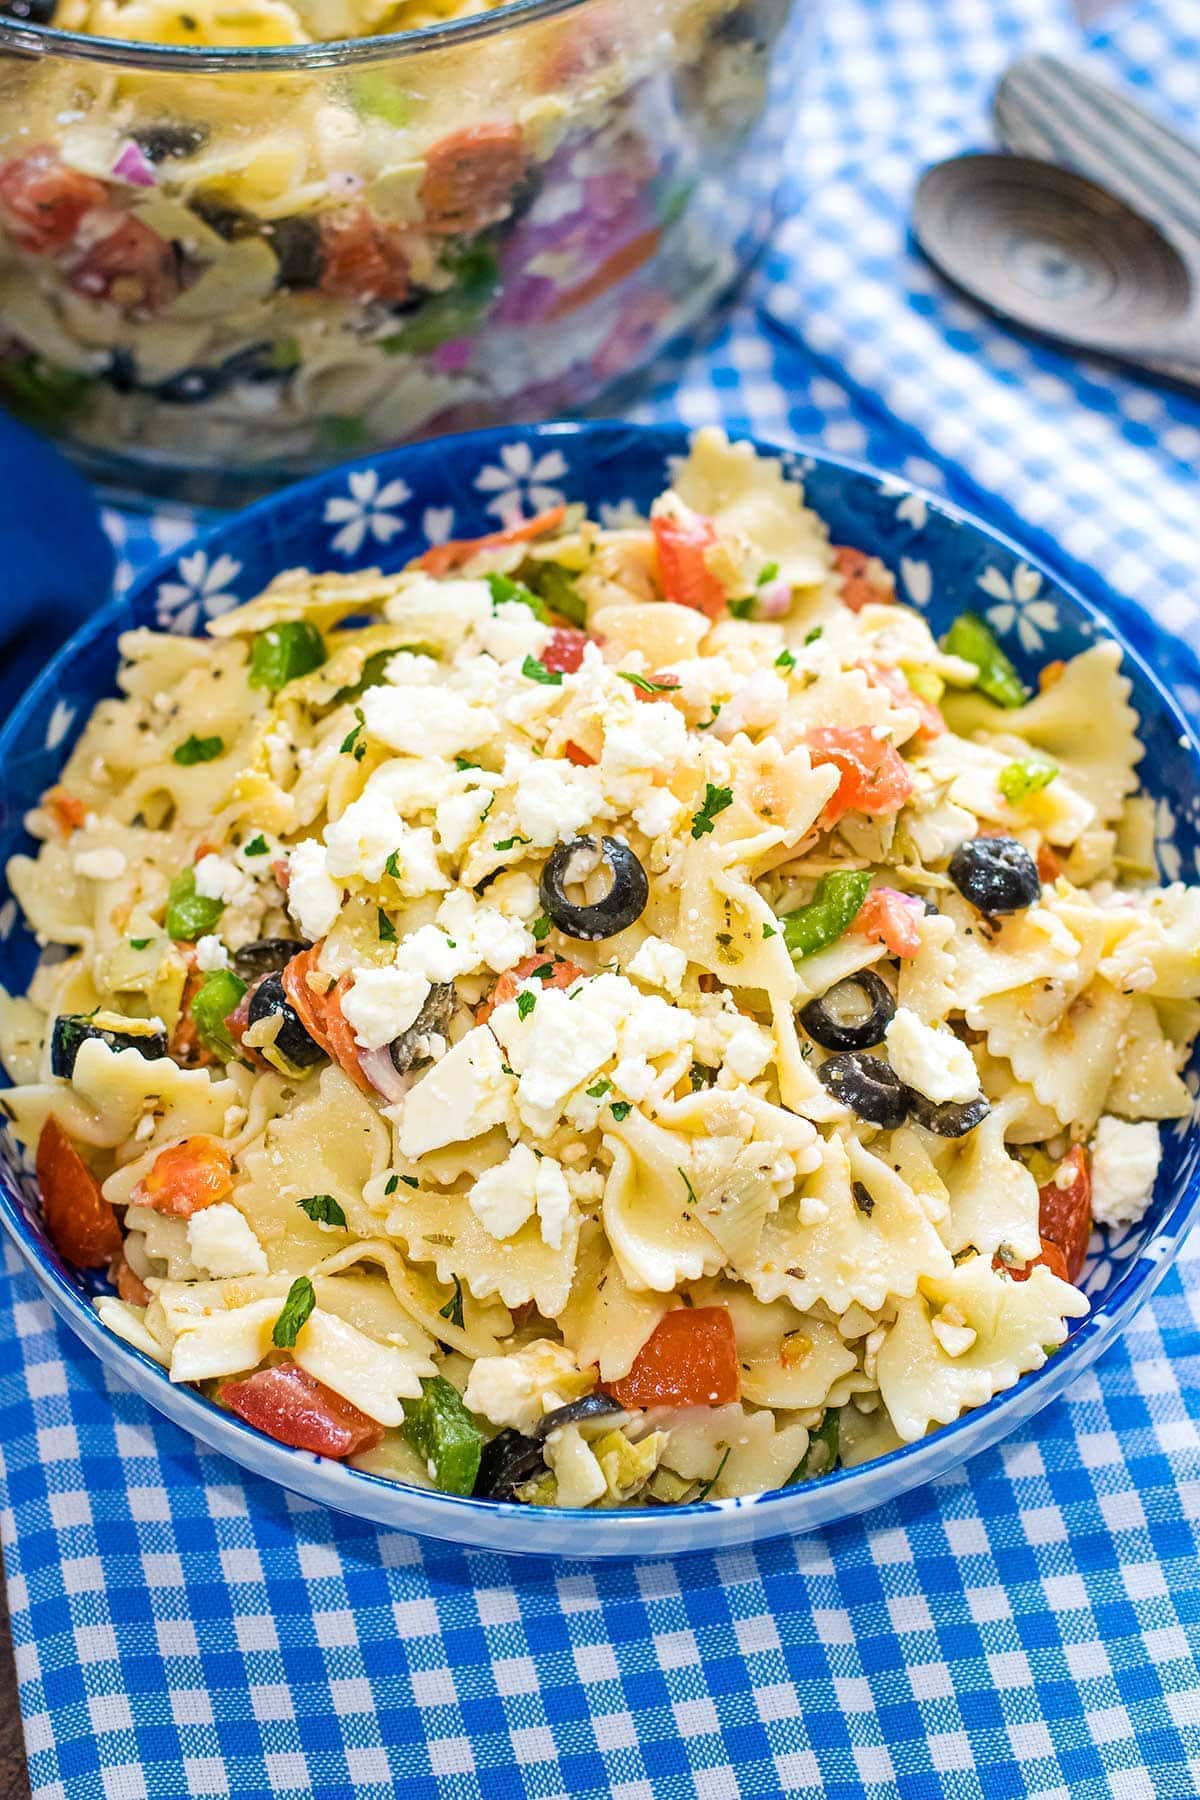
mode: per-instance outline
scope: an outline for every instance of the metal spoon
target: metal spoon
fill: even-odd
[[[947,160],[927,171],[917,187],[913,225],[920,247],[949,278],[991,310],[1059,341],[1200,387],[1200,154],[1130,104],[1050,58],[1029,58],[1008,73],[997,96],[997,117],[1007,142],[1038,155],[968,154]],[[1074,169],[1040,158],[1046,154],[1071,161]]]

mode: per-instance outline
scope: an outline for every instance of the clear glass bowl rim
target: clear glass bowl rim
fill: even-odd
[[[45,57],[89,61],[122,71],[137,70],[171,71],[184,76],[205,73],[267,74],[353,66],[422,55],[487,38],[586,8],[594,0],[509,0],[487,12],[465,15],[419,28],[372,37],[293,45],[234,47],[180,46],[96,36],[0,17],[0,54],[9,53],[25,60]]]

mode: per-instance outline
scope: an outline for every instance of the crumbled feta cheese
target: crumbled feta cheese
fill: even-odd
[[[539,657],[550,637],[550,629],[537,620],[530,608],[518,602],[508,601],[496,606],[494,616],[478,628],[478,637],[483,649],[500,663],[522,659],[527,656]]]
[[[748,1019],[741,1019],[726,1043],[723,1061],[724,1067],[741,1080],[747,1082],[757,1079],[773,1058],[775,1051],[774,1038],[768,1030]]]
[[[949,1102],[966,1103],[980,1092],[978,1071],[969,1049],[949,1029],[928,1026],[909,1007],[900,1006],[884,1034],[891,1066],[900,1079],[936,1104]]]
[[[357,970],[352,984],[343,997],[342,1010],[355,1033],[357,1043],[365,1049],[379,1049],[388,1044],[414,1023],[429,992],[429,983],[424,977],[396,967]]]
[[[611,1079],[615,1090],[633,1102],[638,1103],[647,1098],[651,1092],[656,1076],[653,1066],[642,1056],[623,1057],[614,1067]]]
[[[427,655],[400,649],[385,665],[384,672],[386,681],[396,686],[428,686],[437,679],[439,670],[437,660]]]
[[[476,1359],[472,1364],[464,1396],[466,1406],[498,1427],[530,1432],[543,1416],[585,1393],[594,1387],[594,1372],[580,1370],[567,1346],[549,1339],[539,1339],[512,1353]]]
[[[103,847],[80,852],[75,855],[73,864],[75,873],[94,880],[117,880],[126,873],[127,861],[123,853],[114,847]]]
[[[628,973],[675,996],[679,996],[689,960],[684,952],[665,940],[652,935],[645,939],[627,966]]]
[[[724,706],[714,730],[721,738],[729,739],[738,731],[771,730],[789,704],[788,685],[771,670],[758,669],[742,684]]]
[[[1110,1227],[1134,1223],[1142,1218],[1151,1200],[1161,1155],[1161,1139],[1158,1125],[1152,1121],[1130,1122],[1106,1115],[1099,1120],[1092,1140],[1091,1173],[1093,1218],[1096,1224]]]
[[[366,734],[400,752],[419,757],[439,756],[450,757],[473,750],[496,736],[499,728],[494,713],[446,686],[423,689],[418,703],[405,689],[383,684],[367,690],[360,699]]]
[[[307,939],[315,941],[327,935],[338,915],[342,901],[342,889],[329,876],[326,866],[326,854],[323,845],[317,839],[306,839],[293,847],[288,856],[289,878],[287,893],[287,908]]]
[[[601,764],[605,779],[630,775],[645,776],[660,772],[674,772],[688,756],[688,729],[682,714],[669,702],[634,705],[625,719],[610,716],[606,722]]]
[[[535,846],[545,848],[577,835],[605,812],[600,785],[593,771],[559,760],[531,758],[521,766],[513,801],[514,809],[520,830]]]
[[[480,825],[484,802],[478,790],[469,790],[462,793],[448,796],[438,804],[436,815],[436,835],[442,850],[451,855],[461,851]]]
[[[639,830],[652,840],[666,837],[676,829],[686,810],[683,803],[667,788],[652,788],[633,810],[633,819]]]
[[[798,1214],[800,1225],[807,1227],[812,1227],[825,1222],[829,1214],[828,1203],[816,1196],[808,1195],[801,1197],[798,1206]]]
[[[397,1141],[402,1155],[411,1159],[450,1143],[468,1141],[506,1118],[514,1083],[504,1072],[500,1048],[488,1026],[478,1026],[469,1031],[414,1087],[403,1102]]]
[[[325,829],[327,873],[336,878],[356,876],[370,883],[379,882],[392,858],[401,895],[415,899],[426,893],[445,889],[450,884],[439,863],[433,833],[428,827],[415,827],[402,820],[389,800],[380,792],[368,790]]]
[[[543,1240],[550,1248],[560,1248],[571,1207],[571,1195],[561,1166],[552,1156],[537,1156],[529,1146],[519,1142],[502,1163],[484,1172],[474,1183],[468,1198],[472,1210],[491,1236],[500,1241],[513,1236],[537,1211]]]
[[[191,1259],[199,1268],[215,1279],[267,1275],[268,1261],[259,1241],[242,1213],[230,1202],[218,1202],[195,1212],[187,1221],[187,1240]]]
[[[216,935],[207,934],[200,937],[196,945],[196,968],[205,973],[228,969],[230,965],[228,950]]]
[[[586,1004],[587,990],[574,1002],[562,991],[548,988],[538,995],[535,1009],[521,1022],[515,1005],[501,1006],[490,1021],[511,1053],[519,1057],[521,1070],[517,1101],[523,1118],[532,1130],[552,1130],[565,1101],[575,1088],[587,1083],[617,1052],[617,1033],[612,1021]]]
[[[194,864],[195,890],[197,894],[207,898],[218,899],[228,905],[240,905],[252,899],[254,894],[254,882],[234,861],[214,853],[207,853]]]
[[[446,932],[433,924],[426,924],[405,938],[396,953],[395,966],[423,977],[429,983],[445,983],[471,971],[479,961],[471,945],[449,937]]]

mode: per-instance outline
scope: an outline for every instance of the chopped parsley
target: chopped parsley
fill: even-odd
[[[306,1276],[300,1276],[293,1281],[283,1306],[275,1322],[272,1334],[273,1343],[280,1348],[291,1348],[295,1346],[299,1332],[313,1311],[316,1303],[315,1291],[311,1280]]]
[[[819,640],[823,635],[823,628],[820,624],[809,630],[804,639],[804,645],[808,646]]]
[[[712,1490],[721,1476],[731,1453],[731,1446],[727,1446],[713,1475],[701,1484],[694,1497],[693,1503],[704,1501]]]
[[[552,922],[546,915],[542,915],[532,924],[531,931],[535,942],[543,943],[552,928]]]
[[[529,979],[538,979],[544,981],[552,976],[554,972],[554,962],[548,962],[538,966],[531,971]]]
[[[243,854],[247,856],[259,856],[268,854],[269,848],[264,836],[260,832],[244,847]]]
[[[618,1122],[623,1122],[632,1109],[631,1103],[626,1101],[611,1102],[611,1111],[614,1119]]]
[[[692,1206],[698,1206],[698,1199],[693,1186],[685,1170],[681,1167],[677,1167],[677,1172],[680,1176],[685,1188],[688,1202]]]
[[[152,937],[143,937],[129,940],[129,944],[132,949],[140,951],[149,946],[152,941]]]
[[[389,1195],[394,1194],[399,1182],[399,1177],[393,1173],[389,1178],[385,1185],[385,1195]]]
[[[385,864],[385,873],[392,878],[398,880],[402,877],[399,865],[399,853],[397,849],[390,854]]]
[[[512,849],[517,845],[527,845],[532,841],[528,838],[518,833],[505,839],[494,841],[493,848],[499,852],[505,852]]]
[[[700,809],[692,816],[691,835],[696,841],[713,831],[715,817],[730,806],[733,800],[732,790],[727,787],[718,787],[707,782],[705,797]]]
[[[562,672],[549,670],[542,662],[527,653],[521,666],[521,671],[524,676],[543,685],[561,686],[563,678]]]
[[[762,936],[763,940],[768,940],[779,934],[776,927],[765,921],[762,928]]]
[[[776,579],[780,573],[780,566],[778,561],[770,561],[762,567],[756,579],[756,586],[761,587]]]
[[[484,807],[479,816],[479,823],[481,824],[486,821],[492,810],[494,805],[496,796],[494,791],[489,797]]]
[[[711,715],[709,719],[700,722],[698,729],[703,730],[709,729],[717,721],[722,709],[721,703],[714,703]]]
[[[775,667],[789,672],[796,667],[796,659],[790,649],[785,648],[775,660]]]
[[[212,761],[221,755],[224,749],[224,740],[219,736],[200,738],[193,733],[173,751],[173,761],[180,766],[191,766]]]
[[[403,1184],[415,1190],[419,1187],[419,1183],[418,1178],[407,1176],[402,1176],[398,1178]]]
[[[339,1202],[330,1194],[316,1194],[298,1200],[297,1204],[311,1221],[341,1228],[345,1228],[347,1224],[345,1213]]]
[[[730,616],[742,620],[753,618],[754,596],[731,600],[727,603]]]
[[[359,742],[365,721],[362,709],[355,707],[355,713],[356,723],[340,744],[340,753],[352,753],[359,762],[365,754],[365,745]]]
[[[382,908],[377,908],[377,919],[378,935],[381,942],[394,943],[398,941],[396,929]]]
[[[516,998],[518,1017],[523,1020],[531,1013],[536,1004],[536,997],[532,992],[522,991]]]
[[[483,766],[478,763],[462,756],[455,756],[455,763],[456,769],[460,772],[466,772],[472,770],[478,770]]]
[[[461,1280],[457,1277],[453,1276],[454,1292],[451,1298],[439,1311],[439,1315],[461,1330],[464,1326],[463,1296]]]
[[[593,1099],[601,1099],[610,1091],[612,1084],[608,1078],[602,1078],[585,1090],[586,1094]]]
[[[518,603],[527,607],[540,622],[545,623],[548,619],[547,609],[542,599],[525,585],[502,573],[492,572],[485,577],[491,593],[493,610],[505,603]]]
[[[618,671],[619,677],[629,683],[640,692],[647,694],[655,694],[677,692],[679,683],[675,681],[657,681],[634,672]]]

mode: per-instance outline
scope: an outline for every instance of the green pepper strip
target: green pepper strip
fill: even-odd
[[[949,654],[957,656],[975,665],[978,670],[975,687],[1003,708],[1015,708],[1024,704],[1030,695],[1016,668],[985,621],[974,612],[965,612],[955,620],[942,642],[942,648]]]
[[[478,1472],[483,1444],[483,1436],[457,1391],[443,1376],[422,1379],[422,1396],[419,1401],[405,1400],[403,1434],[411,1446],[427,1463],[433,1480],[440,1491],[468,1495],[472,1493]]]
[[[266,629],[255,638],[251,655],[249,682],[251,686],[277,691],[287,684],[319,667],[326,661],[327,653],[322,636],[308,620],[282,621]]]
[[[542,563],[534,577],[542,596],[552,610],[580,629],[587,625],[587,604],[570,573],[559,564]]]
[[[165,920],[166,931],[173,940],[190,942],[211,931],[219,919],[223,910],[223,901],[197,894],[194,868],[188,868],[175,877],[169,888]]]
[[[781,917],[785,943],[793,958],[808,957],[839,939],[852,924],[862,906],[872,882],[871,871],[833,871],[820,878],[813,899],[808,905]]]
[[[526,606],[540,622],[546,623],[548,617],[545,604],[542,599],[525,585],[502,573],[492,572],[486,576],[494,607],[506,603],[516,603]]]
[[[245,993],[247,984],[228,969],[208,972],[191,1000],[191,1013],[199,1037],[204,1046],[226,1061],[233,1060],[238,1052],[226,1024],[227,1017],[235,1010]]]
[[[1024,799],[1046,788],[1056,778],[1058,771],[1054,764],[1018,760],[1007,764],[998,776],[998,787],[1004,798],[1012,805],[1017,805]]]
[[[809,1443],[804,1456],[784,1485],[790,1485],[825,1475],[834,1469],[838,1462],[840,1427],[840,1409],[830,1408],[825,1411],[820,1427],[810,1435]]]

